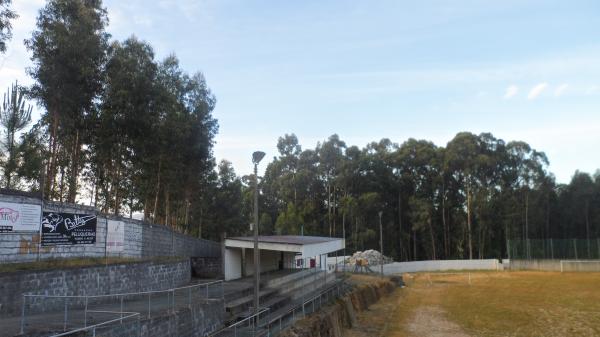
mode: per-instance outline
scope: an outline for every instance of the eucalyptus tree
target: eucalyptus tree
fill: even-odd
[[[147,159],[156,143],[154,137],[148,137],[155,132],[155,124],[158,118],[156,109],[157,85],[157,68],[152,47],[132,36],[123,42],[112,42],[108,52],[108,60],[105,70],[105,84],[99,108],[91,118],[95,127],[91,131],[89,154],[91,165],[87,177],[90,184],[94,185],[95,202],[106,212],[110,211],[119,214],[123,205],[128,205],[132,212],[135,202],[140,196],[132,193],[143,193],[146,188],[142,184],[147,177],[148,165]]]
[[[317,144],[316,152],[319,158],[319,174],[326,187],[327,193],[327,199],[326,203],[327,209],[328,235],[331,237],[336,230],[336,220],[337,198],[338,198],[336,181],[343,159],[346,146],[345,141],[344,143],[336,133],[328,138],[325,142]]]
[[[27,188],[31,191],[41,192],[43,187],[45,158],[47,158],[47,149],[45,145],[47,141],[44,137],[44,133],[40,131],[40,126],[38,122],[29,130],[22,134],[18,149],[18,160],[19,164],[16,173],[17,178],[21,187]]]
[[[228,236],[243,235],[247,229],[246,222],[244,221],[243,202],[243,188],[241,179],[236,175],[231,162],[223,160],[218,164],[216,178],[210,190],[210,203],[208,208],[209,212],[203,216],[207,218],[201,223],[205,224],[203,230],[203,237],[215,240],[219,240],[225,231]]]
[[[25,43],[27,49],[31,52],[33,65],[28,72],[35,82],[30,89],[31,94],[45,110],[41,118],[49,136],[49,152],[46,193],[50,197],[56,197],[58,184],[61,192],[59,198],[66,196],[67,201],[74,202],[77,194],[79,173],[86,162],[82,155],[85,136],[91,127],[89,120],[95,101],[101,92],[103,81],[103,69],[106,59],[109,35],[104,29],[108,22],[107,12],[102,6],[102,0],[49,0],[39,13],[36,24],[37,28]],[[60,173],[61,183],[57,183],[56,177]]]
[[[6,42],[12,38],[12,25],[11,21],[17,18],[18,16],[15,11],[11,9],[12,0],[0,0],[0,53],[6,52]]]
[[[447,144],[445,157],[446,165],[452,173],[453,179],[457,181],[461,197],[463,198],[466,211],[466,228],[465,233],[466,235],[468,258],[473,259],[473,218],[472,199],[477,186],[476,174],[477,166],[476,159],[479,151],[478,146],[478,140],[476,135],[467,132],[463,132],[458,134]]]

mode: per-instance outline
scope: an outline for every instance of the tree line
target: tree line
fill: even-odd
[[[600,233],[600,171],[593,176],[577,171],[568,185],[557,184],[554,177],[547,169],[549,163],[545,154],[520,141],[505,142],[486,132],[478,135],[461,131],[444,148],[429,141],[410,139],[398,145],[386,138],[362,148],[348,145],[335,134],[312,149],[303,150],[294,134],[279,138],[277,146],[279,152],[267,166],[264,178],[261,182],[262,198],[261,227],[263,231],[281,234],[345,236],[350,251],[379,247],[379,212],[382,212],[384,252],[400,260],[506,257],[508,239],[559,238],[596,238]]]

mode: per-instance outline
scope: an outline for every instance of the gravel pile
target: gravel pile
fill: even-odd
[[[368,261],[368,265],[379,265],[380,263],[382,254],[376,250],[367,250],[363,252],[359,251],[353,254],[348,260],[348,264],[352,265],[356,264],[356,260],[364,260]],[[383,258],[383,263],[385,264],[393,262],[393,259],[384,255]]]

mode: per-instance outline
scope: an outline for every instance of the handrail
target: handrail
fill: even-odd
[[[84,302],[84,325],[83,329],[87,328],[87,312],[95,312],[88,309],[88,303],[90,299],[107,298],[120,300],[121,311],[117,312],[106,312],[111,313],[121,314],[120,320],[124,319],[122,313],[126,313],[123,310],[124,301],[126,297],[138,297],[147,296],[148,310],[148,318],[151,314],[151,298],[152,294],[166,294],[169,296],[168,305],[174,312],[176,305],[175,295],[180,293],[180,291],[187,290],[188,298],[188,305],[192,305],[192,288],[199,288],[203,293],[206,288],[206,297],[199,298],[201,301],[222,300],[225,306],[224,295],[224,280],[217,280],[208,282],[185,286],[181,287],[162,290],[123,293],[99,295],[55,295],[33,294],[22,294],[23,304],[21,314],[21,333],[25,333],[26,311],[26,303],[28,298],[57,299],[64,299],[64,328],[66,331],[67,321],[67,304],[70,299],[76,299]],[[209,297],[209,286],[220,284],[221,289],[220,294],[212,298]],[[109,324],[104,321],[103,324]],[[198,293],[195,289],[193,292]],[[135,314],[141,315],[140,312]],[[116,321],[112,320],[109,323]],[[79,329],[77,331],[84,331]]]
[[[323,290],[316,295],[300,304],[300,305],[296,306],[281,314],[276,317],[265,323],[269,325],[288,315],[296,310],[300,307],[304,307],[307,303],[311,302],[322,296],[322,295],[330,290],[335,287],[339,287],[340,286],[342,282],[336,281],[336,283],[328,287],[324,290]]]
[[[51,337],[58,337],[71,335],[71,334],[79,332],[92,330],[105,325],[117,322],[117,321],[121,321],[124,319],[128,319],[140,315],[140,313],[134,312],[114,312],[117,313],[124,314],[128,314],[130,315],[121,317],[111,320],[92,325],[86,327],[80,328],[66,332],[50,336]]]
[[[136,295],[153,294],[157,293],[170,292],[178,290],[187,289],[197,287],[203,287],[219,283],[224,282],[224,280],[218,280],[205,283],[198,284],[162,290],[146,291],[140,292],[120,293],[114,294],[92,295],[55,295],[33,294],[23,294],[24,297],[33,297],[56,298],[94,298],[130,296]]]
[[[240,325],[241,323],[251,319],[255,317],[260,316],[260,314],[270,311],[270,308],[263,308],[262,310],[257,313],[252,314],[252,315],[241,320],[225,328],[226,329],[227,329]]]
[[[260,315],[266,312],[270,312],[270,308],[266,307],[268,308],[264,308],[260,311],[251,315],[251,316],[245,318],[230,325],[212,333],[207,336],[217,336],[221,333],[225,331],[227,331],[231,329],[236,329],[238,325],[253,318],[258,317],[259,320]]]

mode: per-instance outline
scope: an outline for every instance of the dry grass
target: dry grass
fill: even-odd
[[[362,335],[394,337],[407,336],[433,336],[437,337],[468,336],[600,336],[600,273],[505,272],[471,272],[472,279],[469,285],[468,274],[451,275],[421,274],[406,276],[407,288],[397,290],[389,297],[381,301],[359,317],[362,328],[370,332]]]

